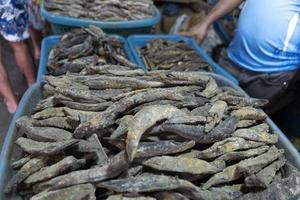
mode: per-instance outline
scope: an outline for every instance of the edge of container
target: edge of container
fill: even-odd
[[[153,17],[145,19],[137,20],[123,21],[111,22],[99,21],[88,19],[77,19],[77,18],[58,15],[47,11],[44,6],[44,1],[42,1],[40,8],[40,12],[43,17],[50,22],[56,24],[58,24],[66,26],[82,26],[93,25],[98,26],[105,29],[122,29],[139,28],[143,27],[152,26],[156,24],[160,21],[161,17],[159,10],[155,7],[154,7],[156,15]]]

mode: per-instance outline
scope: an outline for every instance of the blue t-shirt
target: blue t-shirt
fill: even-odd
[[[235,36],[228,49],[228,57],[235,63],[241,67],[254,71],[261,72],[273,72],[288,71],[296,69],[300,66],[300,0],[246,0],[244,7],[241,13],[238,26],[236,31]]]

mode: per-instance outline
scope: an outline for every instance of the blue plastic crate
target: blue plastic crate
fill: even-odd
[[[211,59],[203,49],[191,38],[186,37],[178,35],[135,35],[128,37],[128,39],[127,40],[133,55],[136,62],[139,66],[143,67],[144,71],[146,68],[143,62],[138,53],[137,48],[145,47],[148,42],[154,39],[162,39],[170,41],[183,41],[188,45],[192,47],[197,52],[199,56],[205,60],[211,65],[214,72],[218,74],[220,74],[224,76],[236,84],[239,84],[239,81],[224,69],[221,67]]]
[[[14,172],[10,166],[10,161],[12,157],[18,158],[14,151],[14,144],[18,136],[15,121],[22,116],[26,115],[30,115],[37,104],[42,98],[42,93],[40,83],[36,83],[27,90],[22,99],[18,107],[14,117],[10,124],[9,129],[6,135],[0,158],[0,200],[17,200],[15,193],[8,196],[5,196],[3,192],[4,188],[8,181],[11,177]],[[266,121],[269,126],[270,126],[270,130],[274,133],[279,135],[278,147],[284,149],[286,158],[292,163],[300,170],[300,156],[298,152],[292,144],[287,138],[273,122],[269,117]],[[202,73],[205,75],[209,75],[215,78],[219,86],[228,86],[238,90],[246,96],[247,95],[240,87],[224,77],[216,74],[210,73]]]
[[[37,78],[37,82],[41,82],[42,80],[44,75],[47,74],[48,70],[47,69],[48,56],[52,48],[59,42],[60,38],[60,36],[58,35],[53,35],[55,36],[50,36],[43,39],[42,43],[40,60]],[[135,62],[135,60],[129,47],[125,38],[121,36],[116,35],[112,35],[115,37],[119,40],[124,44],[124,49],[128,59],[129,60],[132,62]]]
[[[119,34],[120,35],[127,36],[131,34],[145,34],[150,33],[152,27],[156,24],[160,22],[161,16],[159,10],[155,8],[156,15],[151,18],[141,20],[119,21],[113,22],[99,21],[87,19],[79,19],[77,18],[58,15],[47,11],[44,6],[44,4],[42,1],[41,8],[41,15],[51,24],[52,30],[55,34],[61,34],[72,29],[76,27],[86,27],[90,25],[94,25],[103,29],[107,33]]]

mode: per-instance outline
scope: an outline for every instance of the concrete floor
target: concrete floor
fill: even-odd
[[[19,97],[23,96],[22,95],[26,90],[26,85],[27,85],[24,77],[18,68],[16,64],[12,49],[10,47],[7,41],[0,37],[0,42],[2,50],[2,57],[3,63],[9,75],[10,81],[11,82],[14,89],[14,90]],[[2,98],[0,98],[0,150],[1,150],[4,139],[12,116],[7,110]]]

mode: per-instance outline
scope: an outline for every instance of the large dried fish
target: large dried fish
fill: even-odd
[[[33,184],[39,182],[44,181],[51,178],[69,171],[73,171],[78,169],[84,165],[85,165],[85,160],[78,160],[72,156],[69,156],[58,162],[48,167],[45,167],[33,174],[28,177],[24,182],[27,184]]]
[[[141,136],[150,128],[154,125],[159,121],[177,116],[185,115],[182,111],[173,106],[169,105],[162,105],[160,106],[150,106],[143,109],[135,115],[132,121],[133,122],[129,124],[127,137],[126,144],[126,150],[128,157],[128,158],[131,162],[135,156]]]
[[[52,155],[60,153],[65,149],[75,144],[79,140],[72,139],[64,141],[58,142],[39,142],[29,139],[21,137],[17,139],[16,144],[26,152],[31,154],[44,155]]]
[[[155,157],[151,158],[144,162],[142,164],[160,171],[176,172],[181,173],[186,173],[200,175],[204,175],[213,174],[219,172],[220,170],[213,165],[203,160],[191,158],[181,157],[160,156],[162,157]]]
[[[193,184],[189,182],[175,177],[160,175],[145,174],[134,178],[120,179],[108,181],[97,184],[97,187],[102,187],[113,191],[120,192],[133,192],[131,193],[147,192],[162,191],[169,190],[184,189],[191,190],[195,188]]]
[[[221,172],[216,174],[212,177],[204,184],[203,188],[207,189],[208,188],[215,185],[228,182],[233,181],[238,179],[244,175],[248,175],[248,176],[257,172],[263,168],[270,163],[277,159],[284,154],[282,150],[278,150],[277,148],[273,146],[265,153],[256,157],[247,159],[240,162],[234,165],[230,166],[226,168]]]
[[[73,199],[80,200],[94,200],[96,199],[95,194],[95,187],[91,184],[80,184],[82,185],[77,185],[65,188],[60,190],[48,191],[44,191],[30,198],[32,199],[30,200],[75,200]]]
[[[33,158],[24,165],[10,180],[6,186],[4,190],[5,193],[9,193],[14,189],[23,181],[29,176],[34,173],[40,169],[45,166],[45,161],[41,159],[37,158]]]
[[[263,142],[267,144],[276,144],[278,140],[278,135],[276,134],[272,134],[265,132],[258,132],[252,129],[240,129],[236,131],[231,135],[234,137],[239,137],[250,140],[259,142]]]
[[[256,120],[258,121],[266,119],[267,115],[261,110],[251,107],[244,107],[232,112],[232,115],[235,116],[239,117],[242,120]]]

